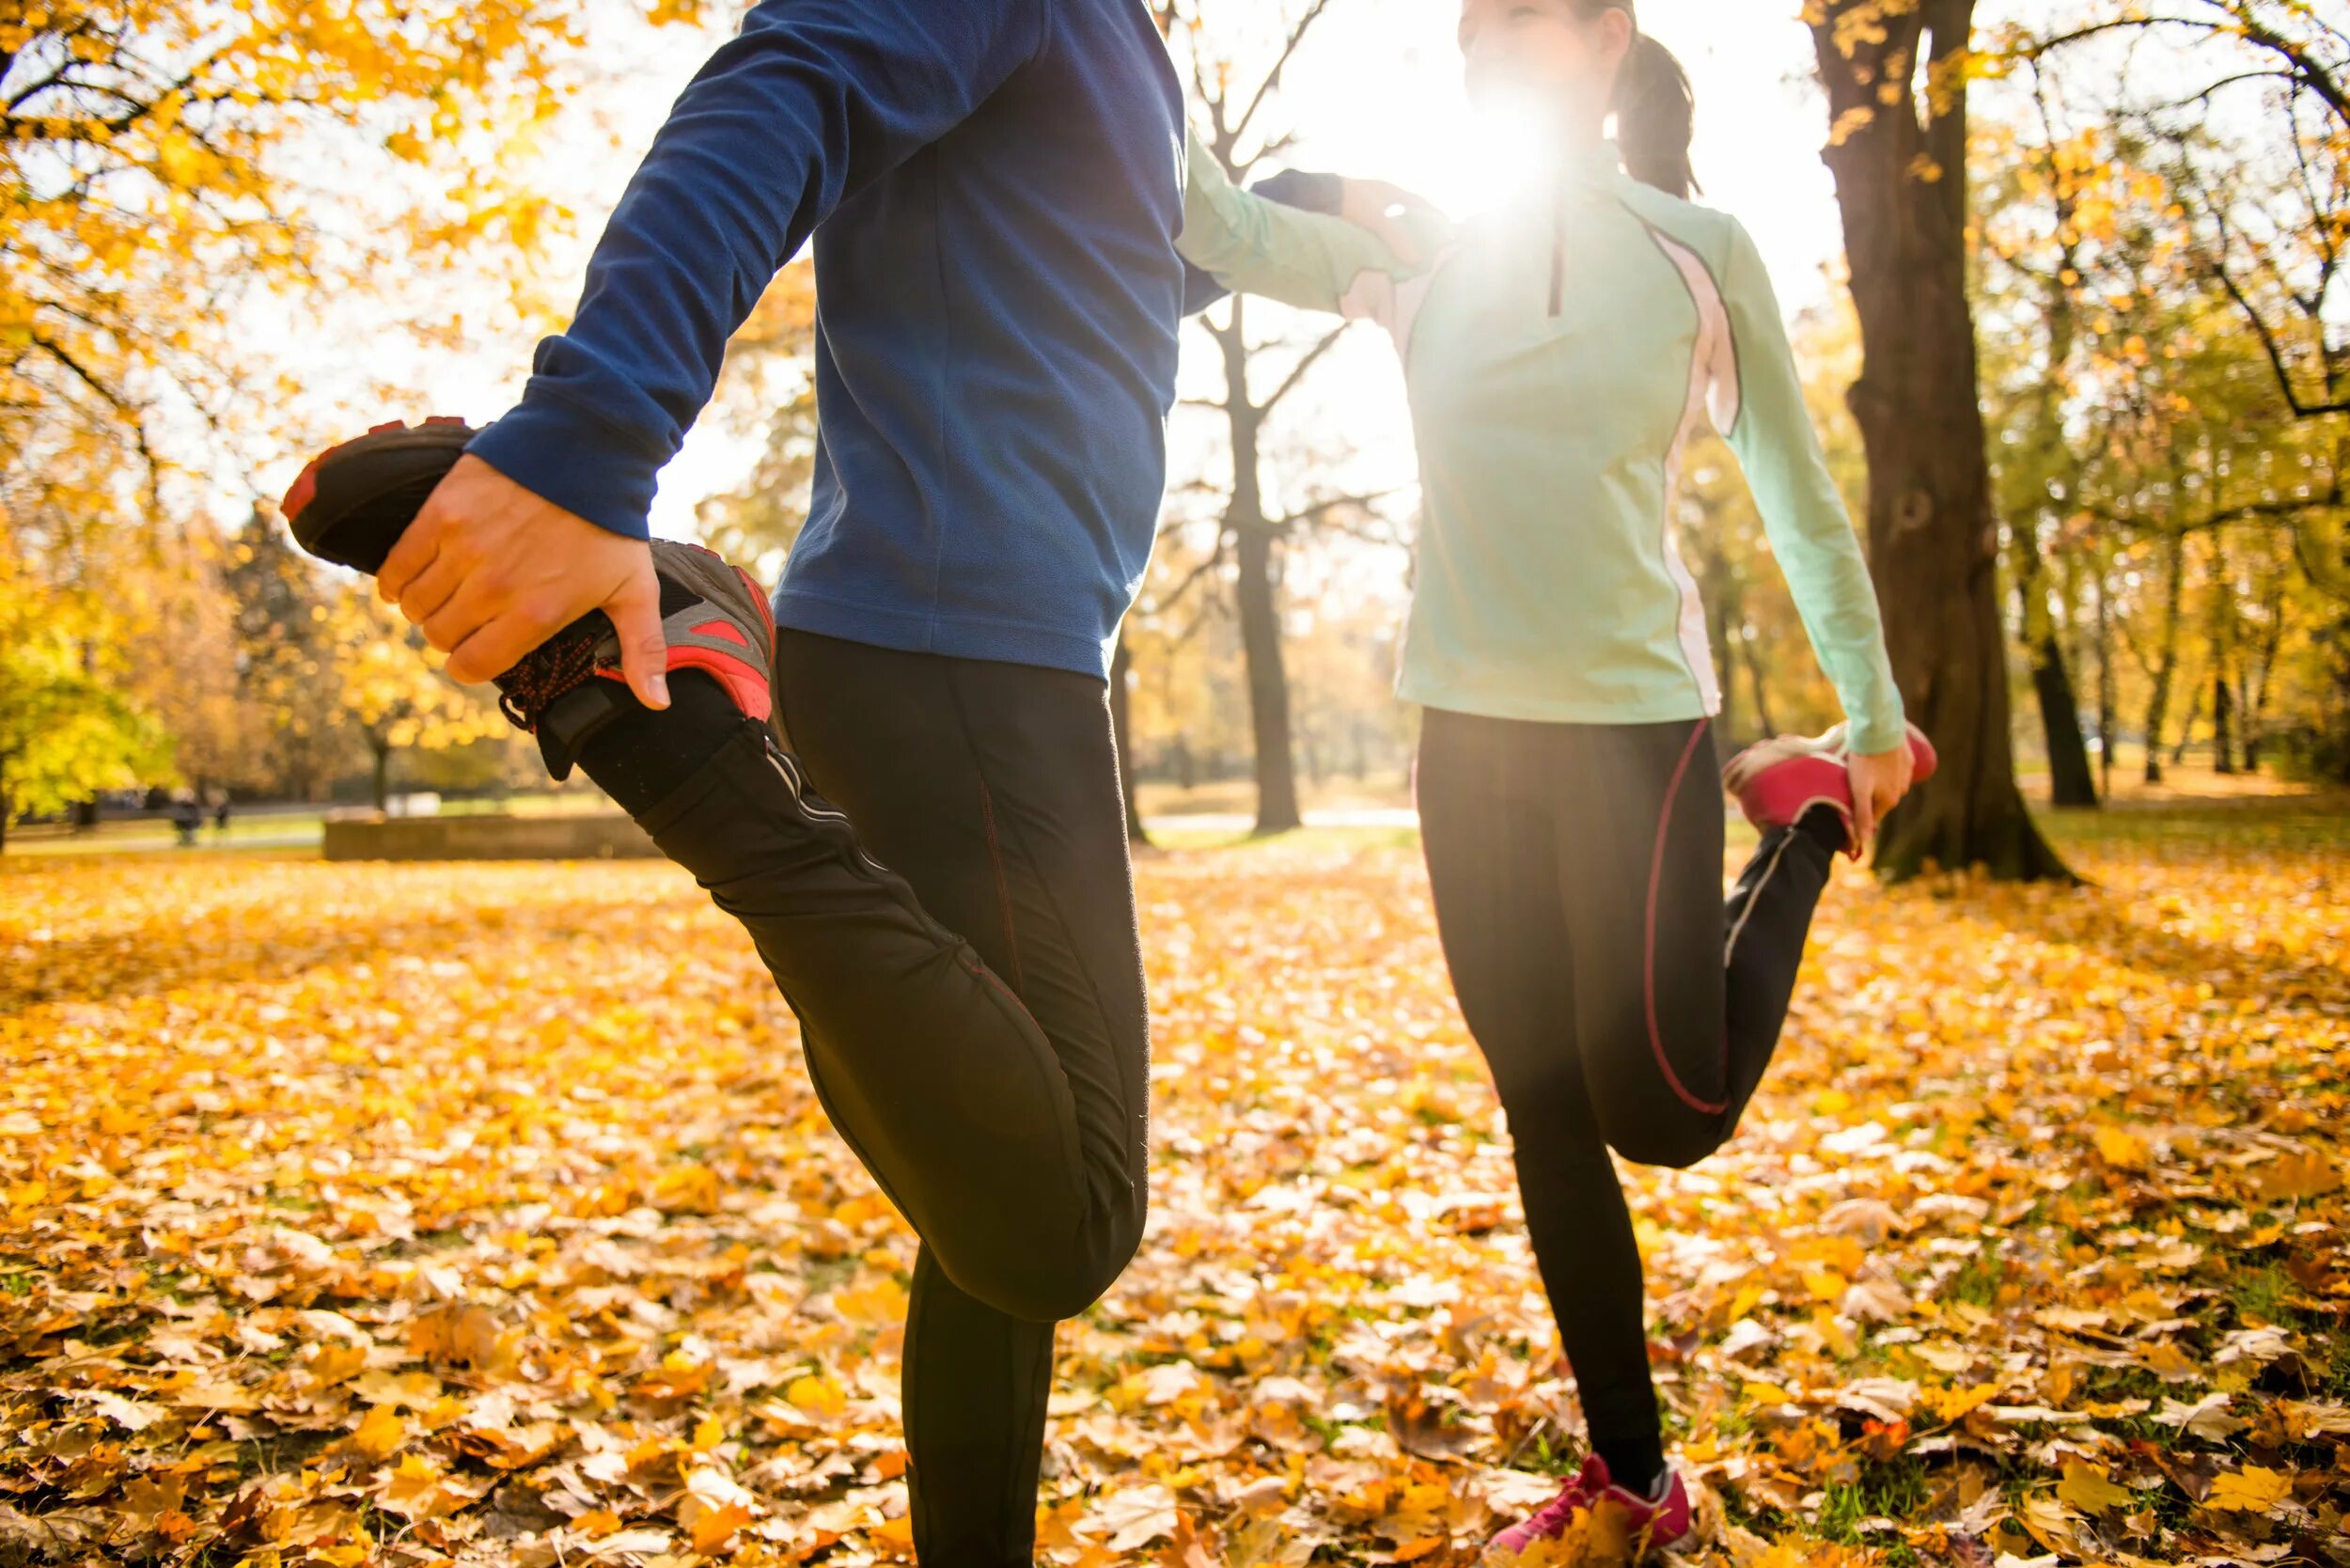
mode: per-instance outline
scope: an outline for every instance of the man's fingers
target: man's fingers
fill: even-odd
[[[446,555],[436,555],[405,587],[398,600],[400,611],[412,623],[422,625],[444,608],[463,585],[464,576],[453,558]]]
[[[485,627],[514,613],[502,588],[494,586],[482,572],[478,572],[456,582],[446,598],[428,617],[416,622],[428,643],[439,651],[452,654]],[[503,666],[476,676],[458,676],[460,680],[479,681],[503,671]]]
[[[401,534],[377,572],[375,582],[377,595],[386,604],[398,604],[416,578],[438,557],[445,516],[430,500]]]
[[[450,652],[446,669],[451,678],[465,684],[482,683],[507,672],[520,660],[545,640],[550,631],[514,607],[470,631]]]
[[[642,554],[641,566],[602,607],[612,622],[621,649],[623,675],[634,695],[650,708],[662,709],[670,705],[666,679],[666,649],[659,608],[659,590],[649,547]]]

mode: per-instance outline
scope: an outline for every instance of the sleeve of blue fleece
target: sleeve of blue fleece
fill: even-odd
[[[776,272],[841,201],[964,120],[1042,45],[1046,0],[761,0],[684,90],[610,219],[590,260],[582,298],[569,330],[540,343],[521,403],[476,438],[468,449],[528,490],[615,533],[644,538],[657,473],[676,453],[714,387],[726,345]]]

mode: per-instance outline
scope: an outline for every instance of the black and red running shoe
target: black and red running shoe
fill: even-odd
[[[478,431],[459,419],[434,417],[413,429],[394,420],[323,453],[306,466],[286,496],[281,510],[302,548],[321,558],[372,573],[380,568],[401,534]],[[776,628],[766,598],[747,572],[700,546],[655,539],[651,543],[669,670],[697,669],[712,677],[743,713],[776,733],[773,677]],[[619,642],[609,619],[598,610],[562,629],[494,681],[509,721],[538,737],[550,772],[566,778],[585,740],[632,704],[622,673]]]
[[[313,556],[371,574],[379,570],[404,530],[478,431],[458,417],[434,416],[414,429],[398,420],[373,426],[366,434],[330,448],[306,464],[285,496],[280,509],[300,545]]]

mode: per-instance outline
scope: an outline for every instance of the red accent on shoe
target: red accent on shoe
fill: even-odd
[[[434,416],[428,417],[422,422],[426,425],[462,425],[467,422],[461,416]]]
[[[388,431],[403,430],[407,428],[404,421],[396,418],[371,426],[366,433],[370,435]]]
[[[290,523],[315,499],[318,473],[321,459],[313,459],[302,471],[287,493],[280,506],[281,516]]]
[[[1907,731],[1913,761],[1912,785],[1921,784],[1933,777],[1938,768],[1938,754],[1930,739],[1913,724]]]
[[[1739,791],[1738,798],[1742,810],[1758,828],[1766,831],[1793,824],[1815,805],[1833,807],[1847,823],[1848,838],[1854,808],[1849,774],[1841,758],[1814,754],[1791,757],[1761,771]]]
[[[1578,1473],[1565,1483],[1558,1497],[1528,1518],[1497,1533],[1487,1544],[1484,1555],[1488,1561],[1505,1561],[1526,1552],[1538,1540],[1556,1540],[1561,1537],[1578,1512],[1588,1511],[1610,1482],[1606,1462],[1595,1453],[1589,1456]]]
[[[713,619],[693,626],[690,630],[697,635],[723,638],[747,648],[752,645],[739,629],[730,622],[723,619]]]
[[[769,654],[771,663],[775,656],[779,635],[776,624],[768,597],[749,572],[738,565],[735,570],[752,599],[759,604],[761,616],[769,634]]]
[[[1743,812],[1757,828],[1765,831],[1793,824],[1815,805],[1835,808],[1846,824],[1846,854],[1857,854],[1851,839],[1855,811],[1845,751],[1833,731],[1817,742],[1763,742],[1734,760],[1725,776],[1736,776],[1741,771],[1740,762],[1756,757],[1762,747],[1792,745],[1818,746],[1822,749],[1801,750],[1763,767],[1744,781],[1735,792]],[[1913,783],[1921,783],[1934,776],[1939,760],[1930,740],[1913,724],[1906,732],[1913,761]]]
[[[771,714],[771,691],[764,674],[748,663],[714,651],[690,648],[671,650],[668,669],[697,668],[713,676],[727,691],[730,698],[745,715],[764,724]]]
[[[1663,1497],[1652,1498],[1614,1482],[1601,1456],[1592,1453],[1554,1501],[1525,1521],[1499,1533],[1486,1545],[1485,1561],[1505,1563],[1528,1550],[1537,1540],[1559,1540],[1578,1515],[1604,1506],[1615,1514],[1637,1561],[1687,1542],[1694,1532],[1695,1513],[1684,1481],[1677,1470],[1669,1471]]]

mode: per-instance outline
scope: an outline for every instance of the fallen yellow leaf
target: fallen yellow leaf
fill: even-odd
[[[2093,1514],[2126,1506],[2132,1499],[2132,1494],[2110,1481],[2104,1466],[2076,1459],[2065,1461],[2057,1495],[2061,1501],[2084,1513]]]
[[[351,1446],[368,1458],[380,1461],[386,1458],[400,1448],[405,1437],[405,1423],[391,1404],[379,1404],[370,1407],[366,1417],[349,1438]]]
[[[2239,1471],[2217,1476],[2203,1505],[2217,1511],[2265,1513],[2289,1499],[2293,1492],[2291,1476],[2257,1466],[2248,1466]]]
[[[690,1531],[693,1550],[703,1555],[713,1555],[722,1550],[742,1527],[751,1522],[754,1516],[748,1508],[739,1503],[728,1503],[703,1513],[696,1518]]]

